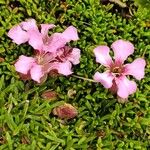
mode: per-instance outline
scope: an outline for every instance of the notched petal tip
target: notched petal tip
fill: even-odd
[[[21,27],[25,30],[27,31],[32,30],[38,30],[37,23],[36,25],[36,20],[32,18],[28,18],[30,19],[27,19],[24,21],[20,23]]]
[[[23,29],[19,26],[21,25],[15,25],[17,26],[13,26],[9,31],[7,35],[8,35],[8,37],[12,39],[14,43],[18,44],[19,45],[23,43],[27,42],[29,37],[26,31],[22,30]]]
[[[121,76],[121,77],[117,79],[116,83],[118,88],[117,95],[122,98],[124,99],[128,98],[128,96],[136,92],[137,86],[135,82],[134,81],[130,81],[129,79],[124,76]]]
[[[35,58],[31,57],[26,57],[28,56],[21,55],[17,61],[14,65],[17,72],[24,74],[28,74],[29,71],[35,63],[36,62]]]
[[[114,53],[114,59],[117,61],[119,61],[123,63],[127,58],[129,55],[133,54],[134,50],[134,45],[130,42],[125,40],[119,39],[121,40],[118,40],[112,43],[111,48],[113,49]]]
[[[113,83],[112,82],[114,78],[110,73],[106,72],[102,73],[96,72],[93,77],[93,78],[96,82],[100,82],[104,87],[108,89],[109,88],[111,88]]]
[[[110,50],[108,46],[103,45],[96,47],[94,50],[94,54],[96,58],[96,62],[98,62],[103,65],[107,67],[109,67],[111,65],[112,61],[111,56],[110,58],[109,52]]]
[[[77,34],[77,29],[73,26],[69,26],[62,34],[62,35],[67,41],[68,42],[72,41],[71,40],[75,41],[79,39],[78,32]]]
[[[58,63],[57,64],[55,69],[57,69],[58,70],[58,74],[59,73],[66,76],[71,75],[73,73],[71,69],[72,65],[69,61],[65,61],[67,62],[64,62],[60,63],[62,62]]]
[[[72,61],[72,64],[76,65],[80,63],[81,51],[81,50],[77,48],[73,48],[71,53],[69,57],[67,58],[71,63]]]
[[[50,29],[55,28],[53,27],[57,27],[53,24],[42,24],[40,25],[41,27],[41,32],[43,35],[47,35],[49,30]]]
[[[137,80],[142,80],[140,79],[144,78],[145,72],[146,61],[142,58],[139,58],[135,59],[132,63],[128,64],[127,64],[124,66],[125,70],[125,75],[130,75],[134,76]]]

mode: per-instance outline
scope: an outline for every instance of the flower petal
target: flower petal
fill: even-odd
[[[114,78],[109,72],[107,72],[101,73],[97,72],[93,75],[95,76],[93,77],[96,82],[100,82],[105,88],[111,88],[113,83],[112,82]]]
[[[117,93],[119,97],[124,98],[126,98],[131,94],[135,93],[137,88],[136,83],[133,81],[128,80],[125,76],[121,76],[121,77],[116,79],[116,82],[118,89]]]
[[[72,66],[70,62],[68,61],[64,62],[60,63],[60,62],[53,63],[53,69],[56,69],[58,72],[59,73],[64,75],[67,76],[73,73],[71,69]]]
[[[38,50],[42,50],[43,46],[43,42],[42,35],[38,30],[29,30],[28,33],[30,35],[29,40],[30,41],[28,41],[31,46],[35,49]]]
[[[126,60],[128,56],[132,54],[134,51],[134,47],[132,43],[128,41],[122,40],[118,40],[114,42],[111,46],[112,50],[113,48],[114,54],[114,58],[118,63],[118,61],[122,63]]]
[[[135,59],[131,64],[126,64],[125,67],[125,75],[130,75],[134,76],[137,80],[142,80],[140,79],[144,78],[144,73],[145,75],[144,71],[146,63],[144,59],[140,58]]]
[[[14,65],[17,72],[19,72],[23,74],[28,74],[28,72],[35,63],[36,62],[35,58],[29,57],[22,55],[21,55],[18,60],[15,64],[16,65]]]
[[[22,30],[23,29],[19,26],[21,25],[18,25],[13,27],[9,30],[8,34],[8,38],[9,36],[13,41],[15,43],[19,45],[20,44],[24,43],[28,41],[28,35],[26,31]]]
[[[69,57],[68,58],[69,62],[70,61],[75,65],[80,63],[80,49],[76,48],[73,48],[73,49]]]
[[[71,26],[69,27],[62,33],[54,33],[54,34],[50,36],[51,37],[47,39],[47,44],[43,46],[45,47],[43,49],[48,52],[52,52],[55,53],[57,49],[61,48],[65,46],[67,42],[70,42],[72,40],[77,40],[78,38],[77,31],[75,27]]]
[[[65,61],[67,62],[59,63],[59,67],[57,68],[58,72],[59,73],[64,75],[67,76],[73,73],[71,69],[72,66],[70,62],[69,61]]]
[[[30,71],[31,77],[31,78],[39,83],[40,83],[40,79],[44,76],[44,74],[42,70],[42,66],[40,65],[35,64],[31,69]]]
[[[55,27],[55,25],[53,24],[41,24],[41,32],[44,36],[48,35],[49,28],[50,29],[51,29]]]
[[[33,19],[28,19],[25,21],[20,23],[21,27],[25,30],[27,31],[32,30],[38,30],[38,28],[36,24],[36,21]]]
[[[55,53],[57,49],[64,47],[66,43],[66,39],[63,38],[61,34],[62,33],[55,33],[47,40],[47,44],[45,45],[44,45],[43,49],[48,52],[52,52]]]
[[[112,60],[109,54],[109,50],[110,50],[108,46],[99,46],[94,49],[94,53],[96,58],[96,62],[98,62],[103,65],[109,67],[111,65],[112,61]]]
[[[79,39],[78,35],[77,30],[74,26],[69,26],[62,34],[63,38],[67,39],[66,40],[66,42],[70,42],[71,40],[75,41]]]

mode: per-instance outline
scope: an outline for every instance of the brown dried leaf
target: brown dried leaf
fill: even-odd
[[[55,91],[47,90],[48,91],[44,91],[41,96],[43,99],[54,100],[56,100],[57,96],[57,93]]]
[[[0,58],[0,63],[5,61],[5,59],[1,57]]]
[[[21,139],[21,143],[24,144],[30,144],[30,140],[25,136],[24,135]]]
[[[25,75],[27,74],[18,73],[20,77],[20,79],[26,81],[26,80],[30,80],[31,78],[30,74]]]
[[[57,116],[62,119],[71,119],[77,116],[78,113],[76,108],[74,107],[70,104],[64,103],[66,104],[57,107],[53,109],[53,114]]]

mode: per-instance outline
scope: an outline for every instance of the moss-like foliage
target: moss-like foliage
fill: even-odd
[[[2,0],[0,10],[0,56],[6,60],[0,63],[0,149],[17,150],[83,150],[130,150],[138,149],[145,150],[150,149],[150,59],[150,31],[147,25],[136,12],[129,18],[123,16],[112,8],[112,4],[102,5],[99,0],[27,0]],[[74,74],[91,79],[96,70],[104,71],[95,61],[93,50],[97,45],[104,44],[110,45],[114,40],[122,38],[131,41],[135,46],[135,53],[127,60],[130,62],[138,57],[145,57],[147,64],[145,74],[145,78],[139,82],[137,80],[138,88],[136,93],[129,97],[128,103],[120,105],[117,101],[116,96],[105,90],[101,84],[91,82],[76,78],[72,76],[66,77],[49,78],[43,85],[38,85],[31,81],[22,81],[15,71],[13,64],[21,54],[30,55],[33,53],[33,49],[25,44],[19,46],[15,44],[6,36],[9,29],[27,18],[33,18],[37,20],[38,24],[43,23],[53,23],[57,25],[56,31],[61,31],[70,25],[74,25],[78,30],[80,38],[77,42],[73,42],[72,45],[80,48],[82,53],[80,64],[74,67]],[[78,109],[78,116],[74,119],[67,121],[63,121],[52,115],[52,110],[57,106],[61,105],[66,102],[70,103]],[[49,101],[41,98],[42,92],[50,89],[58,93],[58,98],[54,101]],[[69,90],[74,90],[76,94],[70,97],[67,94]],[[118,9],[122,9],[117,5]]]
[[[141,17],[145,20],[148,20],[149,22],[150,18],[150,14],[149,16],[150,12],[150,0],[135,0],[135,3],[138,7],[138,12]]]

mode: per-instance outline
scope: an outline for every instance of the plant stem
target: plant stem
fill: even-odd
[[[97,82],[92,79],[81,77],[76,75],[72,75],[73,77],[81,79],[92,82]]]

